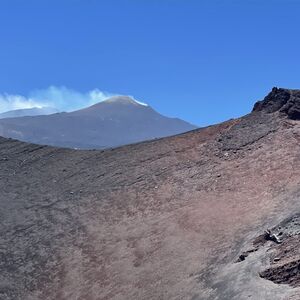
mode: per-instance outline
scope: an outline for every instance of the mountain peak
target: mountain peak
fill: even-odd
[[[117,95],[119,96],[114,96],[110,98],[109,98],[102,102],[103,103],[114,103],[126,105],[130,104],[133,105],[137,105],[148,106],[148,105],[142,102],[138,101],[132,97],[123,95]]]
[[[288,116],[288,118],[296,120],[300,120],[300,90],[287,89],[274,87],[270,93],[262,100],[255,103],[253,110],[253,112],[260,111],[268,113],[273,113],[278,111]]]
[[[116,96],[80,110],[48,116],[39,117],[17,118],[13,120],[0,120],[0,134],[3,136],[14,138],[39,144],[47,144],[55,146],[89,149],[116,147],[122,145],[174,135],[195,129],[197,127],[179,119],[173,118],[169,118],[160,114],[150,107],[137,101],[133,98],[126,96]]]

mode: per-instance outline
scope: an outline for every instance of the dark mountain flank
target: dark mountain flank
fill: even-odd
[[[57,299],[131,299],[220,299],[224,300],[259,299],[300,299],[300,258],[299,245],[300,223],[300,123],[292,112],[298,110],[298,90],[274,89],[263,101],[256,104],[253,112],[244,117],[175,136],[101,151],[74,150],[30,144],[0,137],[0,299],[28,300]]]
[[[117,96],[87,108],[69,113],[61,113],[43,116],[4,119],[0,121],[0,135],[38,144],[43,144],[55,146],[87,149],[116,147],[122,145],[178,134],[195,129],[196,127],[186,122],[176,118],[168,118],[158,113],[149,106],[140,103],[129,97],[123,96]]]

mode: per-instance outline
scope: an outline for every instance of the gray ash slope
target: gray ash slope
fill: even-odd
[[[299,299],[298,277],[289,279],[287,286],[283,280],[289,270],[296,271],[298,257],[294,246],[284,258],[289,242],[299,243],[299,230],[290,230],[285,220],[294,220],[300,210],[300,122],[281,109],[286,103],[275,109],[256,109],[249,115],[217,125],[162,139],[101,151],[79,151],[29,144],[0,137],[0,299],[36,299],[85,299],[89,300],[120,299],[273,299]],[[287,228],[284,237],[291,233],[295,235],[277,245],[268,240],[255,251],[250,253],[244,261],[236,262],[242,253],[251,249],[253,240],[262,235],[267,228],[280,228]],[[292,96],[295,92],[276,88],[274,97],[287,92]],[[281,257],[273,266],[274,255]]]
[[[143,105],[126,96],[116,96],[88,108],[68,113],[59,113],[46,116],[41,116],[14,118],[4,119],[0,120],[0,135],[6,137],[14,138],[23,141],[41,144],[64,147],[86,149],[99,149],[113,147],[177,134],[196,129],[197,127],[177,118],[168,118],[158,113],[149,106]]]

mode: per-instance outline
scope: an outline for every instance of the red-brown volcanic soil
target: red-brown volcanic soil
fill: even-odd
[[[264,102],[256,105],[254,112],[242,118],[172,137],[101,151],[80,151],[33,145],[0,137],[0,299],[87,299],[194,299],[300,299],[299,278],[299,251],[298,224],[290,225],[300,211],[300,122],[297,117],[298,91],[274,89]],[[279,234],[283,227],[280,244],[261,238],[265,230],[270,229]],[[239,262],[240,255],[252,249],[258,247]]]

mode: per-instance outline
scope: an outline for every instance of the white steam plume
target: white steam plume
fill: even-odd
[[[110,97],[115,96],[115,94],[106,93],[101,91],[97,89],[92,90],[86,93],[81,93],[63,86],[61,87],[51,86],[46,89],[40,89],[32,91],[27,97],[20,95],[0,94],[0,113],[11,110],[31,108],[36,107],[40,108],[45,107],[50,107],[55,108],[60,111],[71,111],[86,107],[105,100]]]

